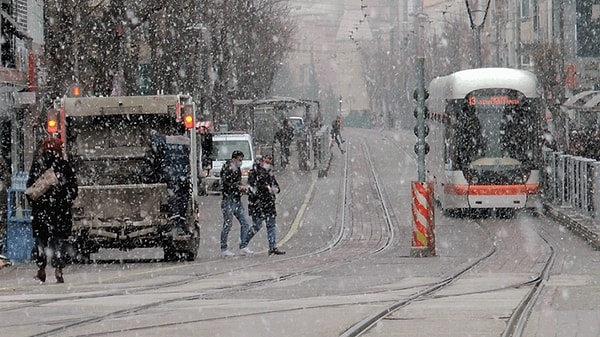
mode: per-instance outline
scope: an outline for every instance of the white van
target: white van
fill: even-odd
[[[290,123],[294,130],[294,134],[297,134],[304,131],[305,126],[304,121],[302,117],[293,116],[289,116],[288,119]]]
[[[221,190],[220,179],[220,171],[225,162],[231,158],[232,153],[236,150],[240,151],[244,154],[244,158],[241,169],[242,173],[242,183],[246,185],[249,172],[253,165],[255,159],[254,148],[252,138],[249,134],[243,133],[229,132],[231,133],[215,133],[213,136],[213,153],[211,154],[212,162],[212,168],[207,176],[202,179],[203,186],[207,192],[217,192]]]

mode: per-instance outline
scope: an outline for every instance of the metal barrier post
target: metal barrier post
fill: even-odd
[[[581,209],[581,183],[582,179],[580,167],[581,167],[581,161],[582,157],[572,157],[571,160],[571,174],[573,178],[571,187],[572,185],[571,195],[572,199],[571,206],[576,209]]]
[[[552,200],[553,204],[557,204],[561,199],[559,198],[560,194],[559,181],[559,170],[560,156],[564,153],[560,152],[553,152],[552,157],[552,163],[551,167],[552,171],[552,179],[551,183],[552,189]]]
[[[587,215],[592,216],[593,214],[592,200],[593,196],[593,164],[595,160],[586,157],[583,163],[584,175],[584,183],[583,208]]]
[[[545,202],[554,202],[554,190],[553,186],[555,181],[554,177],[556,169],[555,168],[554,156],[551,150],[543,150],[543,168],[540,172],[540,175],[542,187],[542,197]]]
[[[559,197],[557,201],[559,201],[561,206],[566,206],[568,199],[567,197],[568,193],[567,167],[567,159],[572,156],[568,155],[559,155],[559,163],[557,173],[558,173],[558,177],[557,181]]]
[[[593,212],[592,213],[594,218],[600,219],[600,162],[592,162],[593,172],[593,186],[591,190],[593,194],[592,201]]]

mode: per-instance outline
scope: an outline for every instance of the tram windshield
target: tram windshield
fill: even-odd
[[[464,100],[457,100],[448,107],[453,106],[453,131],[454,136],[453,143],[455,169],[469,169],[490,171],[531,169],[535,160],[534,155],[539,133],[536,114],[531,108],[530,100],[517,91],[504,89],[488,89],[471,92]]]

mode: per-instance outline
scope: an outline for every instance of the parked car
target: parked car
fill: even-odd
[[[220,173],[221,169],[227,160],[231,159],[231,155],[233,151],[238,150],[245,154],[241,169],[242,173],[242,181],[245,185],[247,182],[248,174],[255,160],[254,147],[252,137],[246,133],[229,132],[227,133],[215,133],[213,136],[213,152],[211,155],[212,163],[212,167],[208,176],[203,178],[202,183],[206,192],[221,192]]]

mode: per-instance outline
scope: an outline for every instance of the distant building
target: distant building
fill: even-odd
[[[5,159],[11,162],[11,173],[15,173],[26,170],[25,157],[32,152],[33,145],[31,135],[35,133],[31,121],[37,116],[36,107],[43,81],[43,72],[39,62],[44,42],[43,7],[43,0],[0,0],[1,8],[0,32],[1,36],[0,93],[0,155]]]

